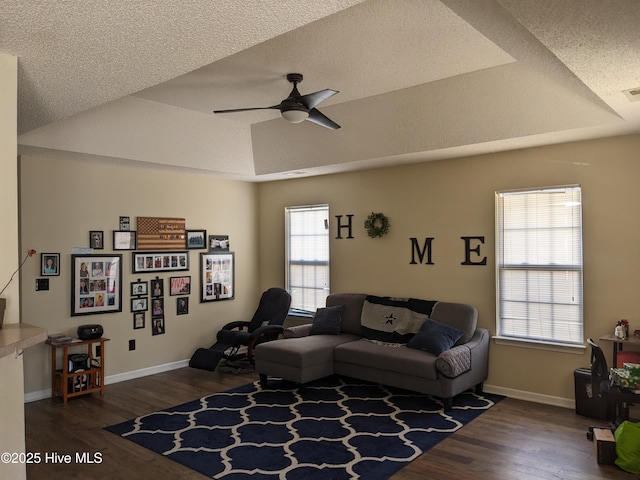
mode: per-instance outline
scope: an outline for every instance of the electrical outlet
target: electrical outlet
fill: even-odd
[[[133,340],[129,340],[129,351],[131,351],[135,350],[136,346],[135,345],[135,339],[131,339]]]

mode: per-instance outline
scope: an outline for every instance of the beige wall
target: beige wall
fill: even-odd
[[[4,287],[21,260],[21,256],[18,245],[18,187],[17,160],[17,58],[4,54],[0,54],[0,166],[1,170],[0,179],[0,241],[0,290]],[[19,303],[18,299],[19,285],[17,274],[13,281],[4,292],[2,296],[7,299],[7,309],[4,322],[9,323],[19,323]]]
[[[636,299],[640,290],[640,252],[637,246],[640,235],[640,223],[636,219],[640,198],[637,181],[640,176],[640,136],[629,136],[397,167],[260,184],[259,199],[261,288],[284,282],[283,262],[284,254],[284,206],[327,203],[331,206],[331,290],[417,297],[471,303],[479,309],[479,323],[495,334],[494,194],[496,190],[578,183],[583,187],[585,338],[612,332],[617,319],[628,318],[632,329],[640,327],[640,313]],[[576,354],[501,345],[491,342],[489,384],[505,392],[532,394],[531,398],[562,404],[562,399],[573,399],[573,370],[589,364],[588,349]],[[487,266],[461,266],[465,258],[462,236],[485,236],[480,255],[487,257]],[[385,213],[392,224],[389,236],[370,240],[362,224],[371,211]],[[417,237],[421,244],[426,237],[433,237],[433,265],[411,265],[411,237]],[[353,214],[353,239],[336,240],[336,215]],[[609,354],[610,345],[603,345]]]
[[[42,326],[52,332],[73,333],[80,323],[102,323],[109,338],[106,374],[111,377],[188,359],[195,348],[213,343],[215,332],[228,320],[247,318],[254,309],[259,292],[271,286],[284,284],[284,206],[329,202],[331,210],[332,291],[357,291],[377,294],[402,295],[472,303],[480,309],[480,324],[495,333],[494,190],[579,183],[583,188],[585,291],[585,337],[597,337],[612,330],[617,319],[629,318],[632,329],[640,327],[640,316],[634,301],[640,286],[638,271],[640,256],[636,249],[640,223],[633,220],[640,195],[635,183],[640,173],[636,152],[640,151],[640,136],[629,136],[467,158],[254,185],[204,176],[89,161],[59,160],[25,157],[21,158],[21,247],[62,254],[62,276],[50,278],[51,291],[35,292],[33,286],[39,272],[39,260],[28,263],[22,278],[22,321]],[[199,251],[191,251],[191,274],[194,285],[189,316],[174,316],[169,301],[166,335],[152,337],[149,328],[133,331],[127,286],[135,278],[151,279],[156,275],[131,275],[130,252],[124,252],[124,307],[122,313],[83,317],[70,317],[70,253],[73,246],[87,247],[89,230],[104,230],[108,254],[112,230],[118,228],[118,216],[185,216],[189,228],[206,228],[208,233],[229,234],[236,256],[236,300],[199,305],[197,271]],[[531,393],[534,399],[556,403],[573,398],[573,369],[589,365],[588,351],[573,354],[491,344],[490,376],[487,384],[508,393]],[[50,389],[48,347],[38,346],[25,353],[25,392],[41,392]],[[383,211],[391,221],[391,234],[381,239],[368,239],[362,224],[371,211]],[[485,236],[480,255],[488,258],[487,266],[462,266],[465,246],[460,236]],[[433,237],[433,265],[411,265],[411,238]],[[336,215],[353,215],[353,239],[336,240]],[[128,352],[128,339],[136,339],[137,351]]]
[[[35,248],[39,257],[27,265],[22,280],[22,321],[48,329],[48,333],[62,333],[75,335],[78,325],[96,323],[104,325],[104,336],[112,340],[106,345],[105,374],[113,378],[143,369],[150,369],[188,359],[197,347],[211,345],[219,328],[228,321],[249,319],[256,307],[258,299],[257,260],[258,236],[256,214],[257,187],[253,184],[219,179],[209,176],[117,164],[117,162],[24,157],[20,160],[21,176],[21,231],[23,248]],[[89,230],[104,230],[105,249],[95,253],[112,253],[112,231],[119,229],[119,216],[131,216],[132,229],[136,229],[136,216],[185,217],[187,229],[206,229],[209,234],[226,234],[230,236],[231,250],[236,252],[236,299],[200,304],[199,254],[206,250],[190,250],[190,272],[131,274],[131,251],[120,251],[123,255],[123,312],[71,317],[70,312],[71,280],[70,269],[72,247],[89,247]],[[134,330],[130,308],[130,281],[155,279],[156,275],[165,279],[166,334],[151,336],[150,312],[146,312],[146,328]],[[49,346],[39,345],[25,352],[25,394],[40,398],[51,387]],[[189,315],[176,316],[176,298],[168,295],[169,276],[190,275],[192,282]],[[39,277],[41,252],[61,254],[61,274],[50,278],[50,291],[35,291],[35,279]],[[128,351],[129,339],[136,339],[136,351]]]
[[[0,54],[0,172],[0,238],[0,290],[4,287],[18,265],[20,256],[18,244],[18,182],[16,157],[17,153],[17,58],[6,54]],[[0,377],[2,384],[0,391],[0,433],[0,452],[23,452],[25,448],[25,436],[23,394],[23,356],[10,355],[0,359]],[[13,324],[18,323],[20,311],[18,274],[2,295],[8,301],[4,322]],[[0,464],[0,478],[16,480],[26,478],[26,469],[24,464]],[[10,436],[3,432],[11,432]]]

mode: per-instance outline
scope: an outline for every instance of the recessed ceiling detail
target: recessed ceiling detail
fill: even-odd
[[[466,0],[363,0],[296,1],[292,0],[199,0],[173,5],[144,0],[134,3],[88,1],[8,4],[0,18],[0,51],[19,57],[18,152],[81,155],[189,169],[251,181],[265,181],[284,177],[284,172],[304,171],[306,175],[337,172],[640,132],[637,89],[627,89],[638,82],[640,3],[627,0],[489,0],[477,3]],[[221,117],[211,111],[255,105],[271,105],[280,98],[289,72],[304,72],[304,92],[317,92],[330,86],[341,92],[322,102],[322,113],[343,127],[333,131],[306,122],[296,125],[283,121],[278,110],[264,110]]]
[[[640,87],[634,89],[626,90],[623,92],[627,97],[631,101],[640,101]]]

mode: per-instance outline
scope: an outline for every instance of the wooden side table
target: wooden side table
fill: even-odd
[[[111,339],[105,338],[99,338],[90,340],[81,340],[77,339],[69,343],[56,345],[51,343],[52,397],[61,396],[65,404],[69,398],[99,391],[102,397],[104,393],[104,371],[105,343]],[[69,371],[69,354],[68,349],[72,347],[83,347],[88,356],[88,368],[74,372]],[[57,349],[62,349],[62,366],[57,363]]]

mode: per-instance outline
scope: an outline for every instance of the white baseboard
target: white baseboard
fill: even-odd
[[[25,393],[24,398],[24,403],[29,403],[31,402],[40,400],[51,397],[51,389],[45,389],[47,390],[42,390],[38,391]]]
[[[483,390],[488,393],[503,395],[507,397],[522,400],[572,409],[575,409],[575,400],[566,398],[547,395],[526,391],[519,390],[484,384],[483,386]]]
[[[189,363],[189,359],[183,360],[161,365],[146,368],[105,377],[105,385],[111,384],[134,379],[181,368],[187,367]]]
[[[156,374],[181,368],[188,366],[189,359],[183,360],[161,365],[141,369],[105,377],[105,385],[112,384]],[[24,398],[24,403],[27,403],[44,399],[51,397],[51,389],[25,393]]]

